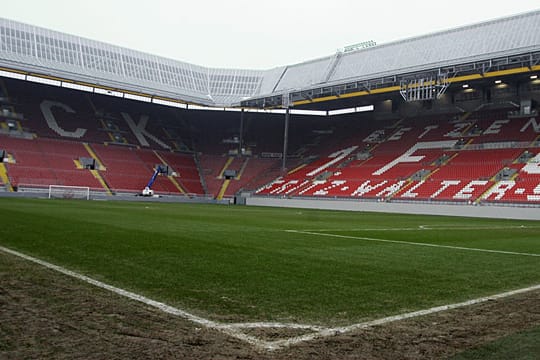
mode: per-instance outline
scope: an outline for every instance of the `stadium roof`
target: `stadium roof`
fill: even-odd
[[[351,97],[363,93],[369,94],[381,89],[398,90],[400,79],[444,73],[452,77],[492,71],[508,71],[513,69],[540,70],[540,10],[504,18],[348,52],[338,52],[331,56],[267,70],[245,70],[210,68],[165,58],[104,43],[0,18],[0,71],[0,75],[14,70],[23,76],[44,77],[56,81],[73,83],[122,94],[127,93],[210,106],[221,105],[238,105],[258,107],[277,107],[287,104],[301,105],[346,95]]]

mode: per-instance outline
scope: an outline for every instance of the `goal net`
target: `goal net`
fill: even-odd
[[[72,186],[49,185],[49,198],[72,199],[84,199],[89,200],[90,196],[90,187]]]

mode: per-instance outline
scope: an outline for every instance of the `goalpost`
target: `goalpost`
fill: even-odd
[[[49,198],[72,199],[83,199],[90,200],[90,188],[82,186],[71,186],[53,185],[49,185]]]

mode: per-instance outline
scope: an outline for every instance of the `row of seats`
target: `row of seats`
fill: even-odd
[[[197,167],[193,154],[175,154],[170,151],[174,147],[157,120],[149,121],[151,115],[145,115],[145,105],[101,96],[93,96],[65,89],[5,79],[3,84],[9,89],[10,107],[17,113],[23,115],[23,119],[18,119],[20,131],[0,135],[0,149],[6,150],[11,158],[6,167],[10,183],[16,188],[20,185],[45,186],[54,185],[88,186],[97,190],[104,190],[108,187],[114,192],[126,191],[139,193],[151,178],[156,164],[167,163],[176,173],[175,182],[163,175],[158,178],[153,187],[157,193],[189,193],[204,194]],[[94,157],[103,165],[96,171],[102,182],[88,170],[80,167],[78,159]],[[152,117],[158,119],[164,114],[159,107],[153,110]],[[7,124],[7,118],[0,118],[0,123]],[[146,141],[150,151],[140,145]]]
[[[540,158],[533,158],[526,164],[519,162],[519,157],[527,150],[534,154],[540,154],[540,146],[536,141],[540,132],[537,119],[528,117],[508,119],[500,111],[491,118],[482,115],[482,120],[476,120],[474,115],[462,121],[456,118],[436,122],[432,119],[414,119],[378,129],[356,141],[354,151],[337,161],[335,156],[348,150],[337,144],[333,151],[297,171],[276,179],[271,183],[258,189],[256,194],[273,196],[334,197],[404,200],[472,201],[490,201],[539,202],[540,184],[540,172],[536,164]],[[506,178],[495,178],[504,168],[515,170]]]
[[[0,136],[0,146],[6,149],[15,162],[7,166],[14,187],[20,183],[42,185],[54,184],[59,185],[88,186],[102,188],[101,184],[93,176],[89,177],[83,174],[89,171],[85,169],[77,169],[76,161],[80,158],[92,156],[81,143],[52,139],[20,139]],[[140,191],[151,176],[156,164],[167,163],[175,172],[177,181],[187,193],[203,195],[205,192],[201,184],[199,171],[192,155],[169,152],[138,149],[132,147],[97,144],[89,144],[104,168],[99,172],[112,191]],[[235,158],[227,168],[236,171],[239,176],[242,169],[245,181],[235,181],[225,195],[231,196],[246,183],[276,164],[277,160],[255,159]],[[207,181],[212,195],[217,195],[223,182],[214,170],[207,174]],[[227,158],[204,157],[204,165],[208,169],[223,169]],[[171,193],[180,193],[178,189],[168,179],[154,183],[155,190]],[[64,178],[53,173],[58,170],[63,170]],[[43,171],[52,173],[44,176]],[[213,162],[208,162],[208,158],[213,158]],[[84,182],[91,178],[89,184]],[[36,174],[31,174],[34,169]]]
[[[35,134],[34,139],[20,139],[0,134],[0,149],[6,149],[16,162],[7,164],[8,175],[14,185],[22,183],[76,185],[103,188],[102,184],[89,170],[77,168],[78,158],[94,156],[105,166],[96,172],[113,191],[139,192],[152,175],[155,164],[167,163],[176,173],[171,179],[162,175],[154,185],[156,191],[166,193],[188,193],[217,195],[225,189],[225,196],[232,196],[241,189],[258,189],[257,193],[263,195],[465,201],[519,201],[534,202],[538,192],[535,182],[540,180],[536,156],[526,164],[517,161],[526,148],[535,155],[540,152],[538,142],[540,123],[535,117],[508,118],[508,109],[485,110],[470,114],[433,115],[400,120],[374,120],[367,115],[352,115],[341,118],[294,118],[290,125],[290,153],[297,157],[288,161],[290,174],[281,174],[281,161],[278,156],[281,151],[283,118],[258,119],[246,115],[243,125],[245,146],[256,154],[252,157],[230,157],[229,150],[239,150],[235,140],[240,123],[238,113],[220,113],[219,118],[202,115],[187,120],[183,113],[167,108],[77,92],[9,80],[7,84],[17,111],[25,115],[20,125],[26,132]],[[223,170],[235,170],[238,176],[224,189]],[[197,154],[172,152],[179,145],[195,150]],[[513,170],[514,174],[504,178],[496,177],[505,168]],[[47,115],[47,105],[54,116],[53,122]]]
[[[53,139],[23,139],[0,135],[0,148],[5,149],[10,156],[10,162],[6,164],[7,173],[12,186],[17,187],[26,185],[39,186],[57,185],[78,186],[88,186],[95,190],[105,190],[101,182],[88,170],[77,164],[80,158],[89,158],[93,156],[82,143]],[[153,173],[155,165],[160,164],[169,159],[175,160],[168,164],[177,172],[176,177],[181,184],[185,178],[187,184],[183,190],[189,193],[204,194],[198,178],[198,171],[192,155],[184,154],[178,154],[111,145],[91,144],[90,148],[104,168],[97,171],[111,190],[117,192],[139,192],[146,185]],[[154,183],[154,190],[158,193],[167,193],[178,194],[182,191],[166,177],[161,177]]]

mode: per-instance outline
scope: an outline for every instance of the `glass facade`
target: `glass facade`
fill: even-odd
[[[53,31],[0,18],[0,60],[14,61],[35,67],[48,69],[47,73],[58,72],[57,77],[63,72],[76,73],[87,78],[97,78],[101,84],[106,85],[109,78],[121,83],[125,82],[138,87],[148,87],[159,90],[165,90],[168,94],[177,92],[180,97],[185,94],[195,98],[203,98],[206,102],[210,98],[226,98],[233,102],[245,97],[254,96],[264,76],[264,71],[207,68],[183,62],[177,61]]]

